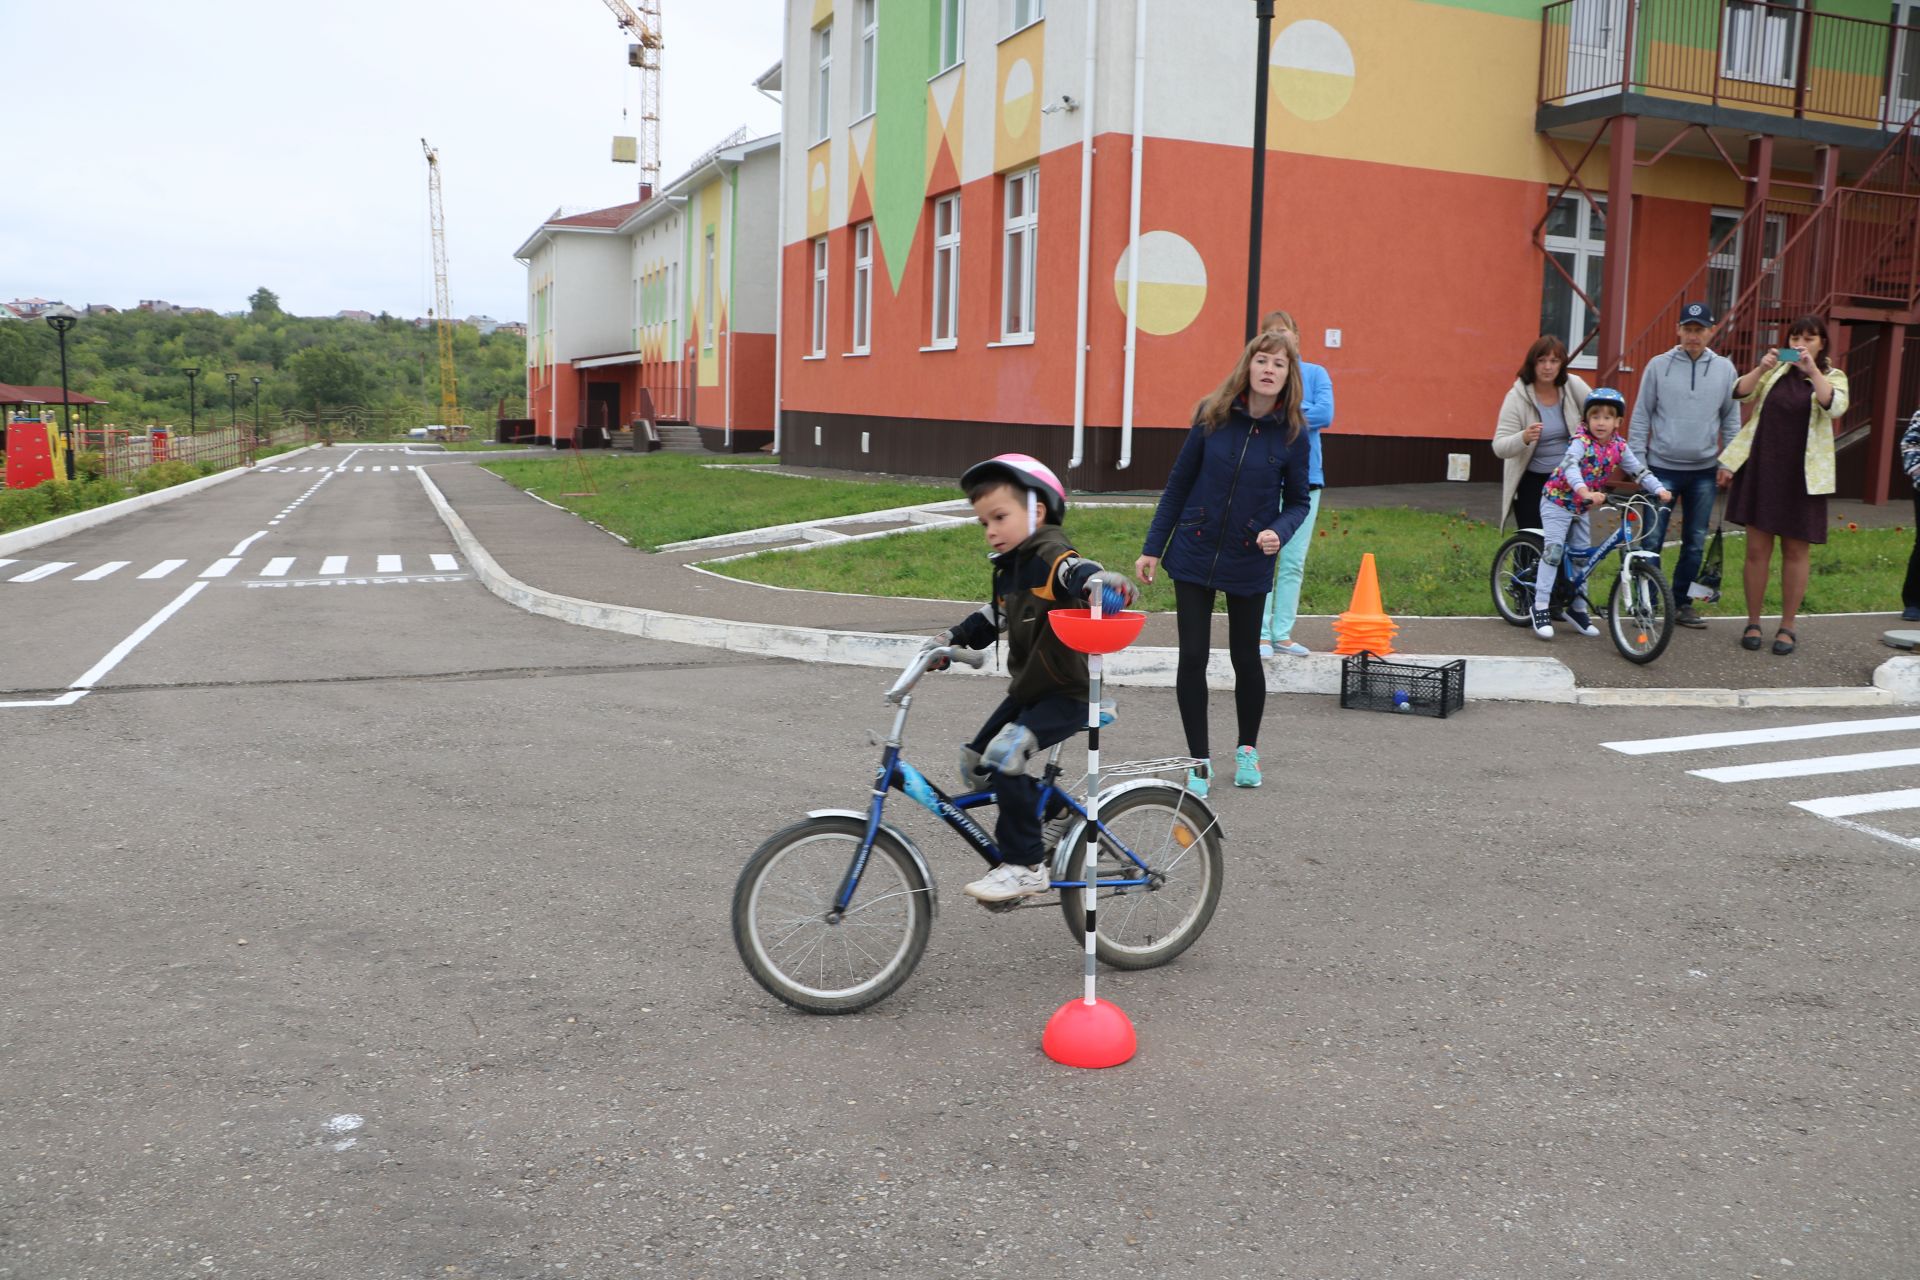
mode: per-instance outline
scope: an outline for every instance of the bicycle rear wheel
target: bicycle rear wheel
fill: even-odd
[[[848,1014],[864,1009],[887,997],[907,979],[923,954],[930,934],[931,890],[913,857],[885,830],[878,833],[855,896],[843,916],[832,918],[835,899],[864,835],[864,823],[851,817],[818,817],[795,823],[772,836],[750,857],[736,885],[731,914],[735,945],[749,972],[762,987],[791,1006],[815,1014]]]
[[[1530,625],[1534,598],[1537,567],[1541,558],[1542,543],[1538,534],[1516,533],[1508,538],[1497,551],[1490,574],[1490,583],[1495,607],[1502,618],[1514,626]]]
[[[1656,660],[1668,645],[1674,629],[1672,593],[1662,574],[1647,559],[1635,558],[1629,561],[1625,578],[1617,578],[1608,602],[1609,633],[1618,651],[1631,662],[1646,664]]]
[[[1147,877],[1146,885],[1104,887],[1097,894],[1097,958],[1116,969],[1144,969],[1168,963],[1198,940],[1213,916],[1223,887],[1223,836],[1212,810],[1181,787],[1164,783],[1121,793],[1100,805],[1101,836],[1097,872],[1099,880]],[[1061,890],[1061,908],[1073,937],[1084,945],[1085,921],[1082,889]],[[1079,831],[1066,865],[1064,880],[1083,880],[1086,854],[1084,831]]]

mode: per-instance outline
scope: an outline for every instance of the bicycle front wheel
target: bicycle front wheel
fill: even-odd
[[[1097,959],[1117,969],[1143,969],[1166,964],[1196,942],[1214,915],[1223,886],[1223,836],[1212,810],[1181,787],[1169,783],[1122,793],[1110,802],[1102,801],[1099,818],[1103,828],[1096,871],[1100,880],[1146,879],[1144,884],[1104,886],[1097,893]],[[1071,934],[1084,946],[1085,919],[1083,890],[1061,890],[1061,907]],[[1083,880],[1087,849],[1082,830],[1067,861],[1065,880]]]
[[[1635,558],[1629,561],[1625,578],[1617,578],[1608,603],[1609,631],[1616,648],[1627,660],[1646,665],[1658,658],[1669,643],[1674,627],[1671,589],[1658,569],[1646,559]]]
[[[1517,626],[1530,625],[1534,598],[1537,567],[1541,558],[1542,544],[1538,534],[1516,533],[1508,538],[1497,551],[1489,577],[1494,604],[1500,616],[1510,624]]]
[[[864,824],[853,817],[819,817],[793,824],[771,837],[750,857],[737,883],[732,906],[732,926],[737,950],[751,975],[765,989],[792,1007],[814,1014],[846,1014],[865,1009],[887,997],[906,980],[922,956],[930,934],[931,890],[913,857],[885,830],[878,833],[853,900],[842,915],[833,916],[834,901],[864,836]]]

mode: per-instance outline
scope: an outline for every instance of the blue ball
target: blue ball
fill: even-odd
[[[1409,693],[1404,690],[1394,690],[1392,696],[1395,710],[1405,712],[1411,711],[1411,701]]]
[[[1122,612],[1126,606],[1124,594],[1114,585],[1102,584],[1101,601],[1103,615],[1110,615]]]

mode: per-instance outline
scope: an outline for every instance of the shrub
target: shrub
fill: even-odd
[[[170,460],[143,469],[133,477],[133,488],[137,493],[145,494],[197,479],[201,474],[195,466],[184,461]]]
[[[80,451],[75,454],[76,478],[82,481],[96,481],[104,478],[104,457],[99,451]]]
[[[51,486],[44,484],[28,489],[0,489],[0,531],[25,527],[45,520],[51,516],[50,494],[43,492]]]

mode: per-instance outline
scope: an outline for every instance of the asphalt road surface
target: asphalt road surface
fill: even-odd
[[[851,1019],[798,1015],[759,991],[734,957],[726,916],[736,871],[762,837],[810,808],[860,803],[888,676],[632,640],[523,615],[471,581],[410,471],[265,472],[25,554],[0,569],[0,705],[1,729],[0,1278],[1056,1275],[1303,1277],[1905,1277],[1920,1254],[1914,819],[1844,799],[1913,787],[1913,728],[1816,713],[1654,712],[1475,703],[1449,721],[1338,710],[1327,698],[1274,698],[1262,738],[1266,786],[1215,791],[1229,833],[1227,898],[1203,941],[1168,968],[1100,977],[1140,1031],[1138,1057],[1105,1073],[1056,1067],[1037,1048],[1047,1015],[1079,991],[1078,952],[1052,909],[988,916],[958,893],[974,855],[897,803],[941,879],[943,908],[920,970],[890,1001]],[[916,703],[908,748],[938,778],[984,708],[981,682],[933,677]],[[1109,756],[1165,755],[1181,749],[1171,691],[1122,691]],[[1679,744],[1648,740],[1817,724],[1821,735]],[[468,464],[368,450],[348,466]],[[114,650],[171,604],[178,609],[97,675]]]

